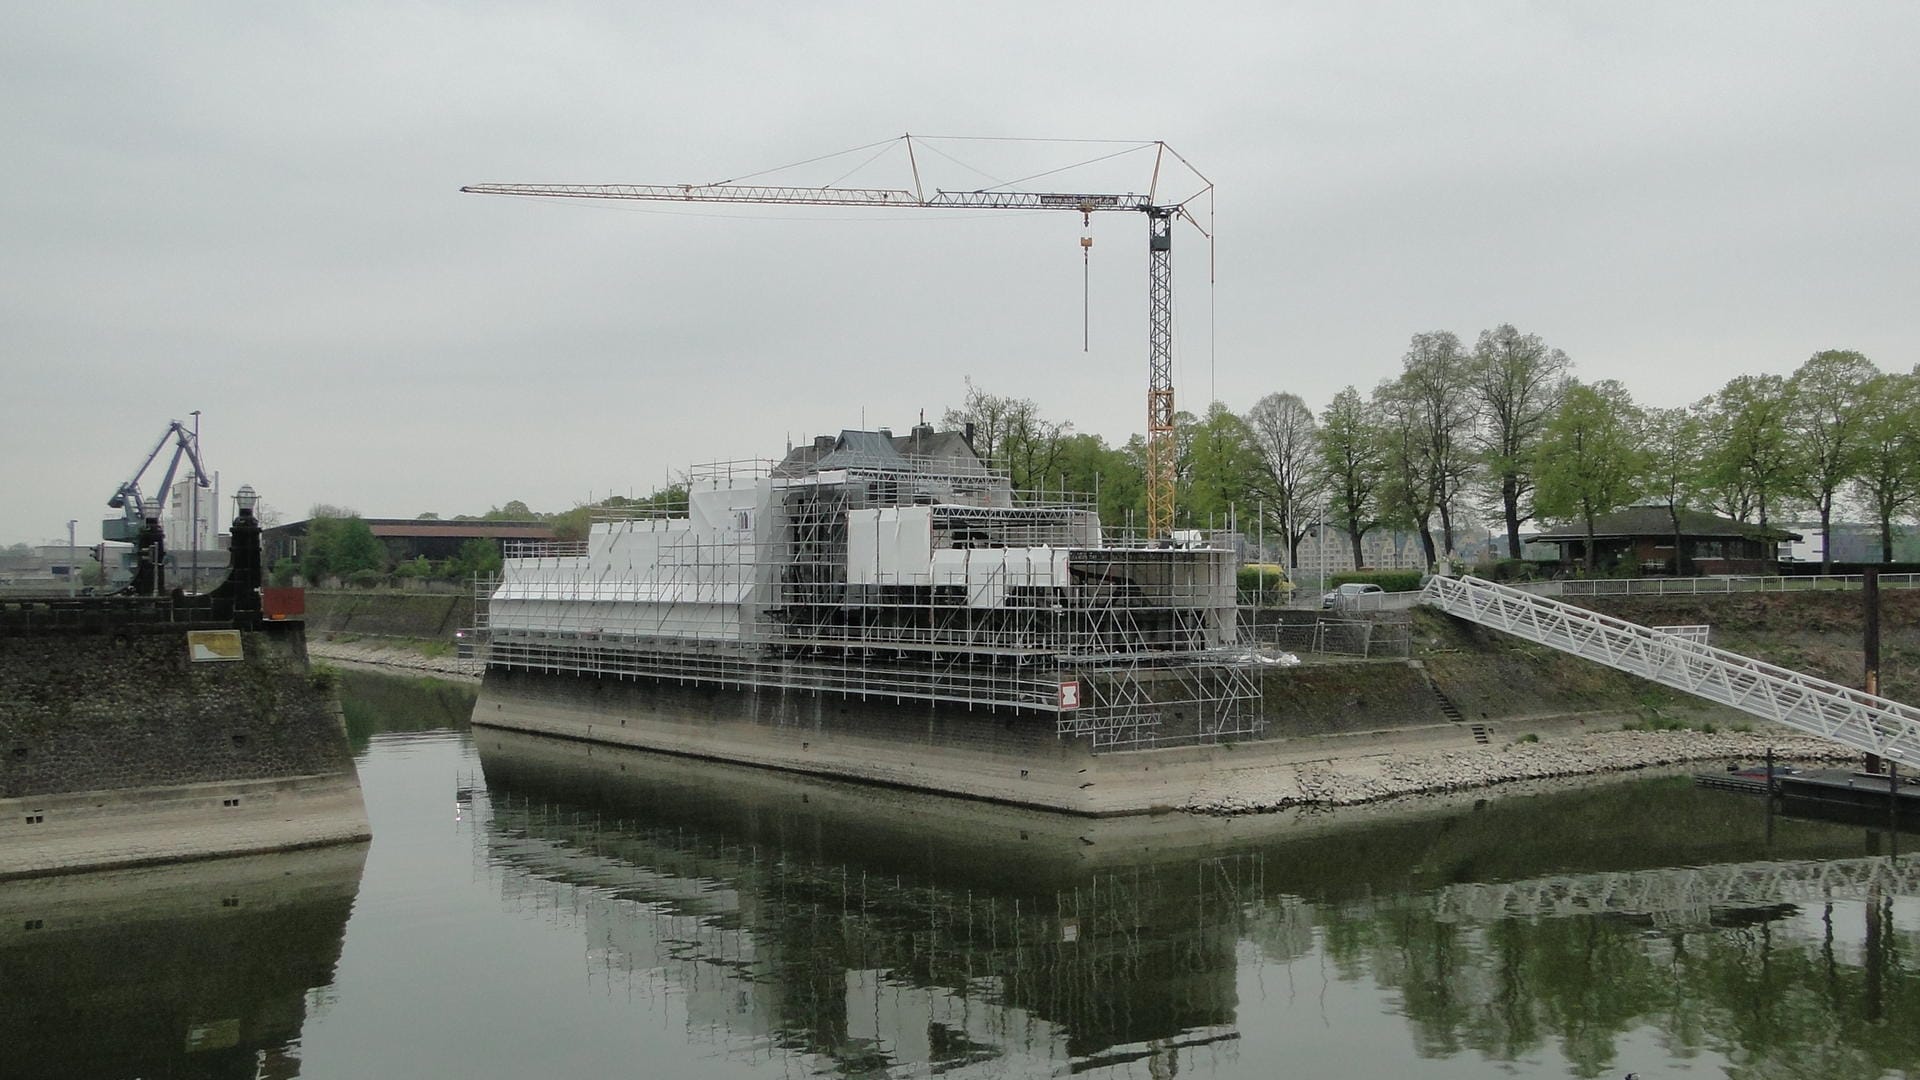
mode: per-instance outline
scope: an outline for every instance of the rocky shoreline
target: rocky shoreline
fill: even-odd
[[[354,641],[324,640],[317,638],[308,640],[307,651],[311,659],[381,670],[391,673],[406,673],[466,682],[479,682],[485,666],[477,660],[463,660],[451,655],[434,657],[401,643],[360,639]]]
[[[1211,777],[1180,808],[1189,812],[1224,815],[1267,812],[1303,806],[1349,806],[1404,797],[1489,788],[1515,782],[1571,778],[1695,763],[1763,760],[1770,748],[1779,762],[1841,763],[1858,761],[1858,753],[1829,741],[1799,734],[1724,733],[1619,730],[1540,742],[1516,743],[1481,748],[1382,753],[1257,770],[1238,770]]]

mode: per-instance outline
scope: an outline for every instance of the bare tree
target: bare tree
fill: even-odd
[[[1314,413],[1299,396],[1289,393],[1271,393],[1257,401],[1244,418],[1259,456],[1263,493],[1269,501],[1265,512],[1278,523],[1287,545],[1289,566],[1297,566],[1299,547],[1314,519],[1314,510],[1328,488]]]
[[[1479,334],[1470,366],[1470,388],[1483,422],[1480,433],[1480,452],[1493,480],[1498,479],[1500,504],[1505,523],[1509,558],[1521,558],[1520,526],[1533,518],[1534,453],[1561,396],[1570,362],[1562,351],[1549,348],[1538,335],[1522,334],[1509,323]]]
[[[1431,488],[1430,499],[1441,520],[1442,554],[1453,554],[1459,496],[1474,468],[1470,442],[1478,414],[1471,387],[1470,359],[1457,336],[1447,330],[1415,334],[1405,355],[1400,381],[1412,407],[1419,427],[1425,477]]]
[[[1037,489],[1058,482],[1067,438],[1073,433],[1072,422],[1047,420],[1032,400],[991,394],[977,387],[968,378],[962,406],[945,410],[943,422],[951,428],[974,424],[974,451],[989,464],[1007,471],[1017,489]]]

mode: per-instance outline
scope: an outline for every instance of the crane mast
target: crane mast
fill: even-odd
[[[820,187],[728,183],[700,184],[537,184],[481,183],[460,188],[465,193],[552,198],[746,204],[810,205],[833,207],[1075,211],[1088,220],[1093,213],[1118,211],[1144,214],[1148,224],[1149,375],[1147,396],[1146,525],[1150,539],[1169,538],[1174,522],[1177,443],[1174,430],[1172,236],[1175,219],[1183,218],[1200,228],[1185,203],[1212,188],[1210,182],[1186,200],[1162,204],[1151,194],[1023,191],[996,189],[922,192],[915,164],[915,189]],[[1161,158],[1172,151],[1163,143],[1153,143],[1157,151],[1154,188],[1158,186]],[[912,137],[904,137],[910,160],[913,148]]]

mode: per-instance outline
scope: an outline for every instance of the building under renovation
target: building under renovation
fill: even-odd
[[[1216,741],[1255,734],[1260,726],[1259,693],[1235,607],[1236,558],[1230,548],[1117,538],[1105,531],[1088,500],[1020,491],[976,455],[967,434],[920,425],[908,435],[850,430],[795,448],[781,461],[717,463],[691,471],[685,508],[670,513],[612,514],[594,524],[584,545],[510,548],[500,582],[488,587],[479,645],[491,668],[724,686],[755,693],[805,691],[958,710],[989,710],[1050,720],[1061,737],[1085,737],[1095,750]]]

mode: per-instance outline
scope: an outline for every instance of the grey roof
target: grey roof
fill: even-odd
[[[874,431],[843,430],[826,448],[820,445],[825,439],[793,447],[774,470],[774,476],[792,477],[818,470],[844,468],[880,468],[906,471],[933,465],[937,470],[960,474],[985,470],[977,454],[960,431],[934,431],[925,425],[906,435],[896,436],[885,429]]]
[[[1665,506],[1634,506],[1595,517],[1593,533],[1595,540],[1643,537],[1671,538],[1675,533],[1674,522]],[[1735,538],[1774,542],[1803,539],[1799,534],[1776,528],[1763,528],[1697,510],[1683,509],[1677,511],[1682,538]],[[1530,542],[1559,543],[1584,541],[1588,536],[1583,522],[1576,520],[1534,536]]]
[[[815,465],[822,469],[876,467],[881,468],[905,469],[909,464],[896,448],[890,433],[847,430],[843,430],[836,443],[834,450],[819,459]]]

